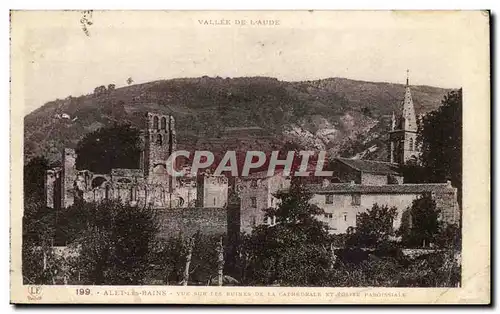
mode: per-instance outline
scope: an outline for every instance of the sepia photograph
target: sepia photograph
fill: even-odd
[[[256,304],[289,303],[489,303],[489,220],[489,11],[414,12],[410,11],[87,11],[11,11],[11,303],[207,303]]]

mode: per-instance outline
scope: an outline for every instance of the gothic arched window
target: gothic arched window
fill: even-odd
[[[105,188],[105,199],[110,199],[110,189],[109,185],[106,185]]]
[[[163,145],[163,139],[161,134],[158,134],[157,137],[156,144],[159,146]]]
[[[157,116],[154,116],[153,119],[153,129],[158,129],[159,120]]]
[[[162,117],[161,120],[160,127],[162,130],[166,130],[166,128],[167,122],[166,117]]]
[[[131,187],[130,192],[130,201],[136,201],[137,199],[137,188],[135,187]]]

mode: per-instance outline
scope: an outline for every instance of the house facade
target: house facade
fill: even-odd
[[[388,161],[379,161],[343,158],[336,158],[331,162],[333,174],[331,178],[325,178],[321,184],[309,184],[305,185],[313,195],[310,202],[323,209],[324,213],[316,218],[325,223],[332,234],[345,233],[349,227],[355,227],[357,216],[361,213],[371,209],[374,204],[397,208],[397,215],[394,221],[394,227],[398,229],[404,219],[410,219],[408,210],[414,200],[424,195],[428,195],[432,197],[441,213],[440,220],[450,224],[460,224],[460,212],[457,200],[457,190],[449,181],[445,183],[406,184],[400,169],[407,164],[417,160],[420,155],[419,148],[417,144],[417,122],[409,82],[407,78],[404,97],[401,106],[401,111],[397,114],[393,114],[389,136],[389,142],[390,152]],[[242,231],[250,231],[253,225],[261,223],[273,225],[275,221],[264,218],[263,209],[278,206],[278,200],[272,198],[279,186],[290,187],[290,180],[279,173],[273,177],[267,178],[259,178],[256,183],[248,179],[244,189],[240,192],[241,200]],[[279,182],[277,186],[271,182]],[[248,184],[254,184],[253,188]]]

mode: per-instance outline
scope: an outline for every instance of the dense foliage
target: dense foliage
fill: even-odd
[[[395,216],[394,211],[386,206],[373,206],[360,220],[359,226],[347,235],[329,235],[325,225],[314,218],[322,211],[308,202],[310,195],[300,184],[293,184],[290,193],[278,193],[281,204],[277,209],[266,209],[266,215],[276,217],[276,225],[256,225],[251,235],[242,236],[237,256],[237,270],[224,268],[224,283],[242,285],[313,286],[456,286],[460,281],[460,265],[456,262],[459,249],[459,230],[454,226],[440,229],[438,235],[432,232],[424,233],[432,236],[436,246],[414,257],[403,252],[400,242],[394,242],[394,231],[389,223]],[[222,235],[183,234],[167,239],[157,238],[157,222],[153,209],[139,208],[116,202],[107,201],[100,204],[86,203],[72,206],[62,213],[57,213],[39,204],[28,206],[25,212],[23,241],[23,275],[26,283],[51,284],[57,283],[122,285],[135,284],[162,284],[177,285],[183,282],[190,240],[194,244],[191,252],[188,285],[215,285],[218,266],[218,246]],[[79,252],[75,255],[56,256],[51,248],[57,233],[60,241]],[[416,222],[428,213],[421,209],[414,209]],[[429,218],[426,224],[415,223],[415,228],[426,228],[434,222]],[[423,200],[416,200],[415,207],[428,206]],[[226,264],[230,256],[226,250]],[[370,215],[375,217],[374,222],[369,219]]]
[[[380,206],[374,203],[373,207],[365,212],[358,214],[355,228],[351,227],[348,231],[348,235],[347,244],[352,246],[367,247],[371,248],[379,246],[381,244],[386,242],[395,235],[395,231],[393,225],[397,215],[397,208],[394,207],[390,208],[384,205]]]
[[[127,124],[116,124],[110,127],[101,128],[93,132],[89,133],[77,144],[76,151],[77,155],[76,164],[77,169],[87,169],[97,173],[109,173],[112,168],[139,168],[140,152],[140,144],[139,131]]]
[[[49,163],[46,158],[41,156],[37,156],[28,161],[24,166],[23,174],[24,194],[24,199],[28,200],[31,202],[43,201],[45,198],[45,189],[44,191],[45,183],[45,173],[48,168],[49,170]]]
[[[55,214],[53,210],[46,207],[41,201],[33,202],[25,202],[22,229],[22,264],[23,282],[27,284],[34,284],[51,283],[54,276],[57,265],[53,254],[51,248],[54,244],[55,230]]]
[[[275,284],[289,286],[308,286],[321,285],[330,266],[331,253],[328,244],[327,226],[315,219],[315,215],[321,214],[322,210],[316,206],[309,203],[311,195],[302,185],[299,181],[292,180],[290,191],[277,193],[279,207],[266,209],[266,217],[276,217],[276,226],[262,225],[255,227],[251,235],[245,239],[244,243],[242,264],[244,264],[242,279],[247,285],[271,285]]]
[[[419,141],[421,145],[422,151],[421,159],[422,165],[426,170],[427,177],[430,182],[442,182],[445,180],[451,180],[452,184],[458,189],[459,203],[461,203],[462,175],[462,89],[447,94],[442,102],[442,106],[435,110],[430,112],[423,117],[419,129]]]
[[[410,247],[425,247],[432,243],[436,243],[437,240],[442,227],[442,223],[439,219],[440,211],[436,206],[436,203],[430,195],[425,195],[417,199],[413,200],[412,205],[407,213],[409,215],[407,223],[409,225],[403,224],[401,229],[402,239],[405,244]]]
[[[82,273],[81,282],[88,284],[100,284],[135,285],[140,284],[150,266],[149,262],[158,228],[155,213],[152,209],[133,206],[116,201],[105,201],[98,204],[90,203],[84,204],[82,208],[76,208],[80,205],[73,206],[77,209],[86,213],[79,222],[82,227],[78,236],[73,243],[80,248],[80,255],[77,259],[77,269]]]

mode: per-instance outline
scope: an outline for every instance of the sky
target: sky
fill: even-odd
[[[96,86],[114,83],[118,87],[125,86],[127,78],[131,77],[136,84],[156,80],[182,77],[219,76],[223,77],[268,76],[290,81],[318,79],[332,77],[342,77],[360,80],[405,83],[407,70],[410,70],[410,84],[454,88],[462,87],[461,66],[463,45],[467,42],[459,28],[465,26],[462,17],[453,14],[433,15],[409,15],[384,12],[366,14],[359,12],[256,12],[235,14],[231,12],[189,12],[184,14],[168,12],[95,12],[84,17],[93,24],[87,25],[88,37],[83,30],[81,12],[35,13],[13,16],[13,26],[23,30],[11,35],[22,37],[18,48],[21,55],[18,59],[23,64],[24,110],[26,114],[54,99],[91,93]],[[275,26],[247,25],[259,20],[275,20],[280,24]],[[230,25],[205,25],[205,20],[219,21],[228,20]],[[247,26],[235,25],[236,20],[246,20]]]

